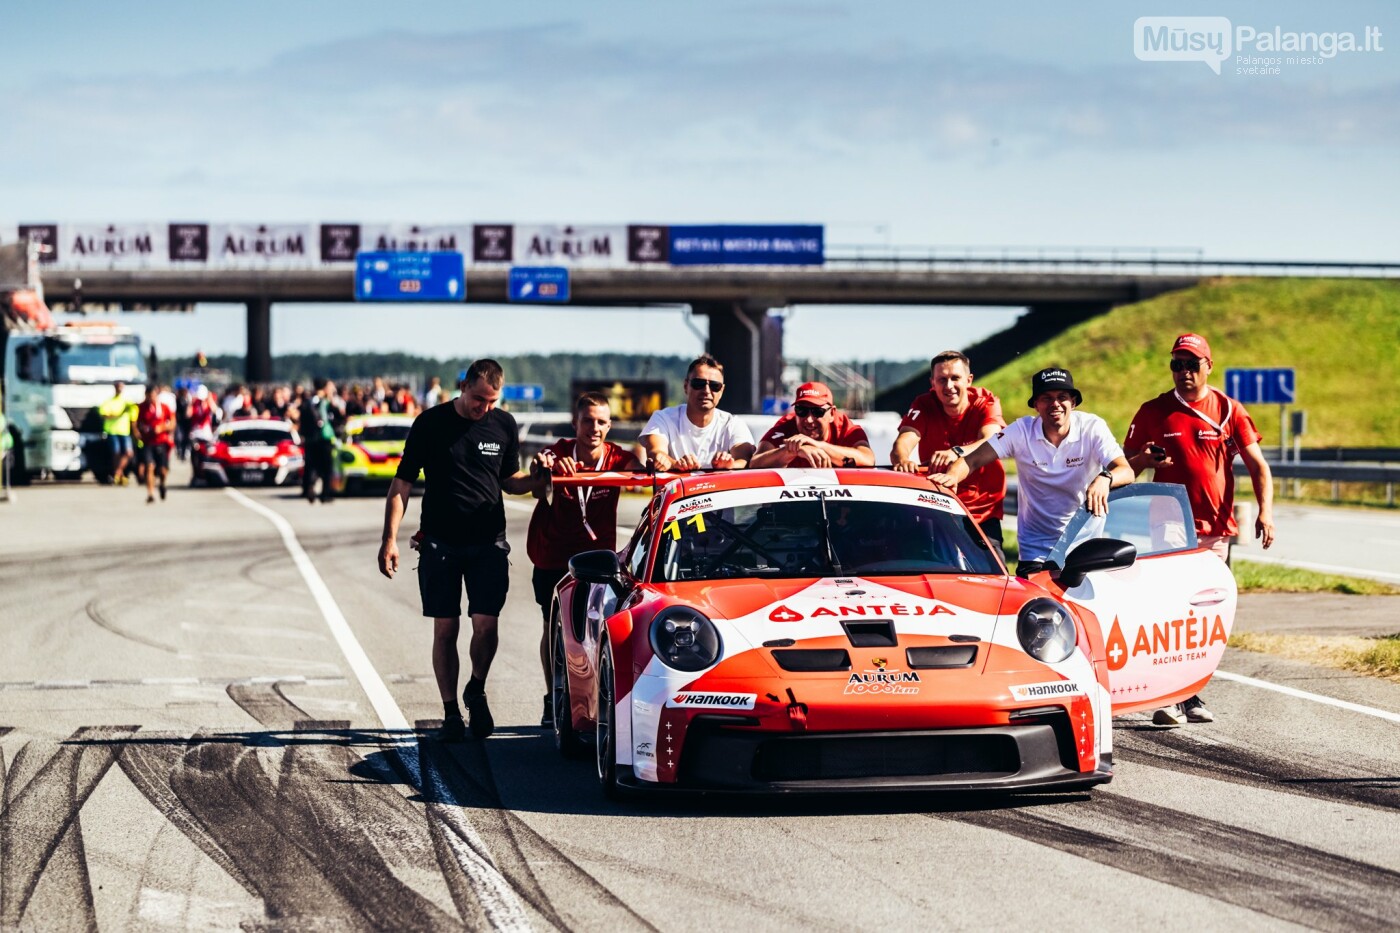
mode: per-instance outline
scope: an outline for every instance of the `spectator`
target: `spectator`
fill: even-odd
[[[747,426],[731,414],[716,407],[724,389],[722,365],[713,357],[706,355],[693,360],[688,368],[684,390],[686,398],[685,404],[659,410],[652,414],[640,437],[650,463],[656,471],[690,471],[707,467],[719,469],[742,469],[755,451],[752,436]]]
[[[440,377],[436,376],[432,376],[429,380],[429,384],[424,396],[424,408],[432,408],[444,401],[444,395]]]
[[[124,396],[125,383],[121,380],[113,383],[114,395],[98,406],[98,412],[103,420],[103,430],[108,446],[112,469],[112,481],[117,485],[127,485],[128,481],[126,471],[133,454],[131,431],[135,408]]]
[[[805,467],[828,468],[835,466],[874,466],[875,460],[865,431],[835,406],[833,397],[828,387],[821,382],[807,382],[798,388],[792,409],[781,417],[764,436],[748,465],[753,468],[776,467]]]
[[[1266,549],[1273,544],[1272,477],[1259,445],[1261,435],[1244,406],[1207,385],[1213,364],[1210,346],[1204,337],[1190,333],[1179,336],[1172,347],[1170,367],[1175,388],[1144,403],[1133,418],[1123,447],[1135,473],[1152,467],[1155,481],[1181,484],[1187,491],[1199,543],[1229,564],[1231,539],[1239,534],[1233,513],[1234,492],[1233,461],[1237,453],[1242,457],[1250,476],[1258,508],[1254,531]],[[1197,695],[1180,704],[1155,711],[1153,721],[1160,725],[1180,725],[1186,722],[1211,722],[1215,718]]]
[[[169,454],[174,445],[174,435],[176,420],[174,410],[160,399],[158,386],[152,384],[147,387],[145,399],[138,407],[136,424],[141,444],[138,453],[138,469],[144,479],[148,494],[147,504],[154,503],[157,483],[161,500],[166,499],[166,488],[169,466]]]
[[[548,498],[541,495],[530,520],[527,538],[527,553],[534,566],[532,581],[535,599],[544,617],[540,653],[546,688],[541,725],[548,728],[554,725],[551,697],[550,629],[554,592],[560,580],[567,574],[568,561],[579,552],[597,549],[616,550],[617,518],[620,490],[615,487],[556,487]],[[608,398],[596,393],[585,393],[576,400],[573,424],[576,437],[559,440],[535,456],[537,470],[559,476],[571,476],[583,471],[639,470],[641,465],[630,452],[606,440],[612,424]]]
[[[1095,515],[1106,515],[1109,490],[1132,482],[1133,472],[1103,418],[1077,410],[1083,398],[1067,369],[1047,368],[1033,375],[1029,405],[1038,413],[1017,420],[963,456],[956,458],[945,471],[929,476],[932,482],[954,488],[974,470],[998,458],[1015,459],[1019,486],[1017,523],[1020,557],[1016,572],[1022,578],[1045,569],[1050,552],[1079,506],[1085,506]]]
[[[332,400],[336,390],[334,383],[323,377],[317,377],[314,381],[315,393],[304,406],[302,415],[304,459],[302,490],[309,503],[316,502],[316,479],[321,479],[320,500],[324,505],[332,502],[332,450],[335,437],[335,411]]]
[[[949,350],[936,355],[930,363],[930,391],[917,397],[902,421],[890,455],[895,471],[913,472],[925,464],[933,474],[943,472],[959,457],[963,457],[1006,425],[999,400],[991,391],[973,385],[973,375],[968,357],[959,351]],[[1003,543],[1001,524],[1006,487],[1006,473],[999,460],[994,459],[969,475],[958,487],[958,497],[987,537],[1000,547]]]

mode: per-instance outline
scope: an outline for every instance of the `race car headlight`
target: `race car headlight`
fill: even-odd
[[[712,666],[720,656],[722,644],[718,630],[708,618],[696,611],[685,607],[673,607],[664,610],[653,620],[650,631],[650,639],[653,650],[659,659],[669,667],[686,672],[696,672]]]
[[[1025,651],[1037,660],[1047,663],[1057,663],[1069,657],[1076,645],[1076,630],[1074,622],[1069,613],[1059,602],[1046,598],[1036,598],[1023,605],[1018,616],[1017,631],[1020,642]]]

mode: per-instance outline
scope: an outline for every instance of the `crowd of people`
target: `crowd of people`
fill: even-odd
[[[553,593],[571,557],[590,549],[616,550],[618,492],[613,488],[561,487],[546,497],[550,477],[586,471],[649,469],[659,472],[764,468],[873,466],[875,459],[865,432],[837,408],[828,386],[814,382],[799,386],[792,406],[756,444],[746,423],[718,407],[725,387],[723,364],[708,354],[691,362],[684,380],[684,402],[652,414],[634,453],[607,441],[612,416],[605,396],[580,395],[573,412],[574,435],[539,452],[521,470],[515,418],[498,407],[505,374],[495,360],[478,360],[464,373],[453,404],[433,406],[415,421],[388,496],[378,566],[391,580],[399,568],[398,532],[420,469],[426,480],[419,534],[414,535],[423,615],[434,619],[433,667],[445,713],[440,738],[452,742],[489,736],[495,727],[486,697],[486,681],[498,644],[497,624],[510,584],[503,493],[536,495],[526,551],[534,567],[533,590],[545,624],[540,653],[547,689],[550,681],[548,638]],[[1244,407],[1206,384],[1214,363],[1205,337],[1184,333],[1170,348],[1172,389],[1142,404],[1121,446],[1103,419],[1080,409],[1084,399],[1068,369],[1046,367],[1031,378],[1028,415],[1008,423],[996,395],[974,384],[971,360],[958,350],[940,353],[930,361],[930,391],[914,399],[889,454],[894,470],[928,473],[930,481],[955,493],[991,543],[1002,545],[1007,458],[1016,462],[1019,487],[1017,575],[1029,576],[1046,570],[1051,548],[1080,507],[1105,515],[1111,489],[1132,483],[1139,472],[1152,468],[1158,481],[1185,485],[1199,541],[1228,563],[1230,539],[1236,535],[1232,460],[1239,453],[1248,468],[1259,510],[1254,531],[1266,549],[1273,541],[1271,477],[1259,447],[1260,435]],[[457,697],[462,591],[465,585],[471,628],[465,718]],[[1214,720],[1199,697],[1154,713],[1158,725]],[[547,692],[540,724],[552,726],[554,713]]]

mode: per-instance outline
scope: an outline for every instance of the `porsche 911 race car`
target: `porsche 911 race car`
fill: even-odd
[[[579,553],[556,590],[551,637],[555,742],[566,756],[593,745],[597,777],[607,794],[622,788],[682,787],[744,791],[1078,788],[1107,782],[1113,777],[1111,716],[1177,702],[1201,690],[1220,661],[1233,620],[1237,589],[1225,563],[1198,545],[1182,487],[1142,483],[1114,491],[1107,519],[1077,514],[1053,556],[1056,568],[1024,580],[1014,577],[957,500],[918,476],[878,470],[836,469],[691,474],[662,487],[623,550]],[[594,474],[555,483],[643,485],[640,475]]]
[[[414,416],[402,414],[352,416],[345,423],[345,438],[338,442],[334,457],[332,486],[336,493],[353,494],[367,486],[391,482],[398,467]]]
[[[221,425],[211,440],[196,442],[193,460],[197,467],[191,482],[199,480],[212,485],[283,485],[300,482],[304,461],[303,450],[291,423],[285,420],[254,418],[235,418]]]

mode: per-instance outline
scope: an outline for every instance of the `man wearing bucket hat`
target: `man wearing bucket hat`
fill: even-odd
[[[1244,407],[1206,384],[1212,369],[1211,347],[1205,337],[1190,332],[1179,336],[1172,345],[1170,365],[1174,388],[1144,403],[1134,417],[1123,445],[1133,470],[1153,469],[1155,481],[1184,485],[1191,506],[1198,543],[1229,563],[1231,540],[1240,533],[1233,516],[1234,484],[1232,462],[1239,453],[1249,473],[1259,509],[1254,531],[1265,549],[1271,546],[1274,536],[1271,471],[1259,447],[1260,433]],[[1179,725],[1189,722],[1211,722],[1215,718],[1197,695],[1180,704],[1155,711],[1154,722],[1160,725]]]
[[[808,382],[798,387],[792,409],[781,417],[765,434],[749,464],[751,468],[778,467],[809,467],[874,466],[875,458],[865,431],[836,407],[830,389],[822,382]]]
[[[1023,417],[955,461],[944,472],[929,476],[932,482],[954,487],[972,471],[996,459],[1015,459],[1019,486],[1017,524],[1020,558],[1016,573],[1023,577],[1044,569],[1051,550],[1078,507],[1085,506],[1095,515],[1105,515],[1109,490],[1132,482],[1134,474],[1114,436],[1101,417],[1077,410],[1083,399],[1068,370],[1052,366],[1033,375],[1029,404],[1038,414]]]

